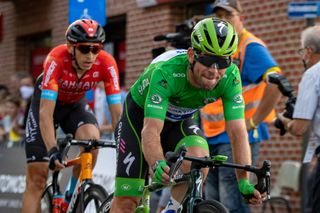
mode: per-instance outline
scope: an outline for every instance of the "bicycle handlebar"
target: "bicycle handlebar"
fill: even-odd
[[[57,143],[59,147],[59,152],[60,150],[62,159],[64,159],[68,152],[70,147],[73,146],[81,146],[85,148],[85,151],[89,152],[89,151],[103,147],[116,148],[117,146],[115,142],[116,141],[103,139],[98,140],[90,139],[86,140],[82,140],[74,139],[73,138],[72,134],[68,134],[64,137],[66,138],[61,138],[57,139]]]
[[[260,168],[250,165],[243,165],[232,163],[224,162],[224,160],[220,160],[212,159],[208,156],[202,157],[198,157],[186,156],[187,151],[185,146],[181,146],[176,152],[167,152],[165,156],[166,160],[172,164],[169,174],[174,175],[180,167],[182,160],[186,160],[197,163],[195,168],[198,169],[209,167],[228,167],[233,168],[240,169],[251,172],[255,174],[257,178],[257,183],[254,187],[261,193],[267,192],[267,199],[270,199],[270,177],[271,163],[269,160],[265,160]],[[249,199],[253,197],[253,195],[244,195],[245,199]],[[172,178],[172,176],[169,177]]]

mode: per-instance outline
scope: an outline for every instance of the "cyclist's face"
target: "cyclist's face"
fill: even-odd
[[[230,64],[231,63],[227,61],[231,59],[221,57],[220,60],[221,60],[219,63],[213,62],[217,60],[216,59],[212,60],[211,66],[208,66],[209,62],[207,62],[211,59],[207,59],[206,63],[204,63],[204,57],[211,57],[203,54],[199,54],[199,55],[193,57],[193,58],[196,62],[194,65],[193,71],[192,76],[193,74],[193,82],[194,86],[209,90],[213,89],[224,75],[226,71],[226,69]],[[225,61],[224,63],[222,62]]]
[[[97,57],[102,48],[102,46],[101,44],[91,43],[79,43],[75,46],[76,52],[76,57],[78,64],[82,70],[90,70]]]

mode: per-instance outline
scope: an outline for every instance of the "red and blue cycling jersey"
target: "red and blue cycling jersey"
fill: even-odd
[[[66,45],[59,45],[52,50],[48,55],[44,63],[44,71],[42,83],[42,89],[41,98],[64,103],[71,103],[78,102],[85,94],[85,92],[93,88],[101,81],[103,80],[108,104],[114,104],[121,103],[118,69],[115,60],[111,55],[104,51],[100,51],[95,61],[90,70],[88,70],[79,78],[76,71],[72,65],[72,59],[71,55],[68,51]]]

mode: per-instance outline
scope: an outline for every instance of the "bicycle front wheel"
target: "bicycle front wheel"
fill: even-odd
[[[229,213],[228,209],[219,202],[214,200],[205,200],[203,201],[202,201],[195,206],[193,212],[196,213]]]
[[[84,207],[83,212],[86,213],[94,213],[98,212],[98,210],[103,201],[108,197],[108,193],[106,191],[102,186],[98,185],[91,185],[85,190],[84,194],[83,207]],[[76,205],[77,207],[74,213],[76,213],[80,212],[81,208],[81,203],[79,203],[80,195],[77,199]]]

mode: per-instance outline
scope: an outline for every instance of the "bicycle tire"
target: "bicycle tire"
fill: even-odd
[[[111,208],[111,204],[113,197],[113,193],[109,195],[103,202],[100,207],[98,211],[98,213],[109,213]]]
[[[94,184],[85,189],[84,196],[83,207],[84,205],[84,213],[88,213],[92,212],[96,213],[104,200],[108,197],[108,193],[106,191],[103,187],[99,185]],[[73,212],[74,213],[79,213],[81,208],[79,204],[78,206],[80,197],[79,195],[76,202],[76,207]],[[93,204],[92,202],[93,200]]]
[[[41,213],[51,213],[52,211],[52,200],[53,196],[52,193],[52,186],[50,185],[51,186],[47,186],[41,197],[41,204],[40,202],[41,208]]]
[[[222,204],[220,202],[213,200],[205,200],[203,201],[202,201],[197,204],[196,205],[193,210],[193,213],[229,213],[228,209]]]

